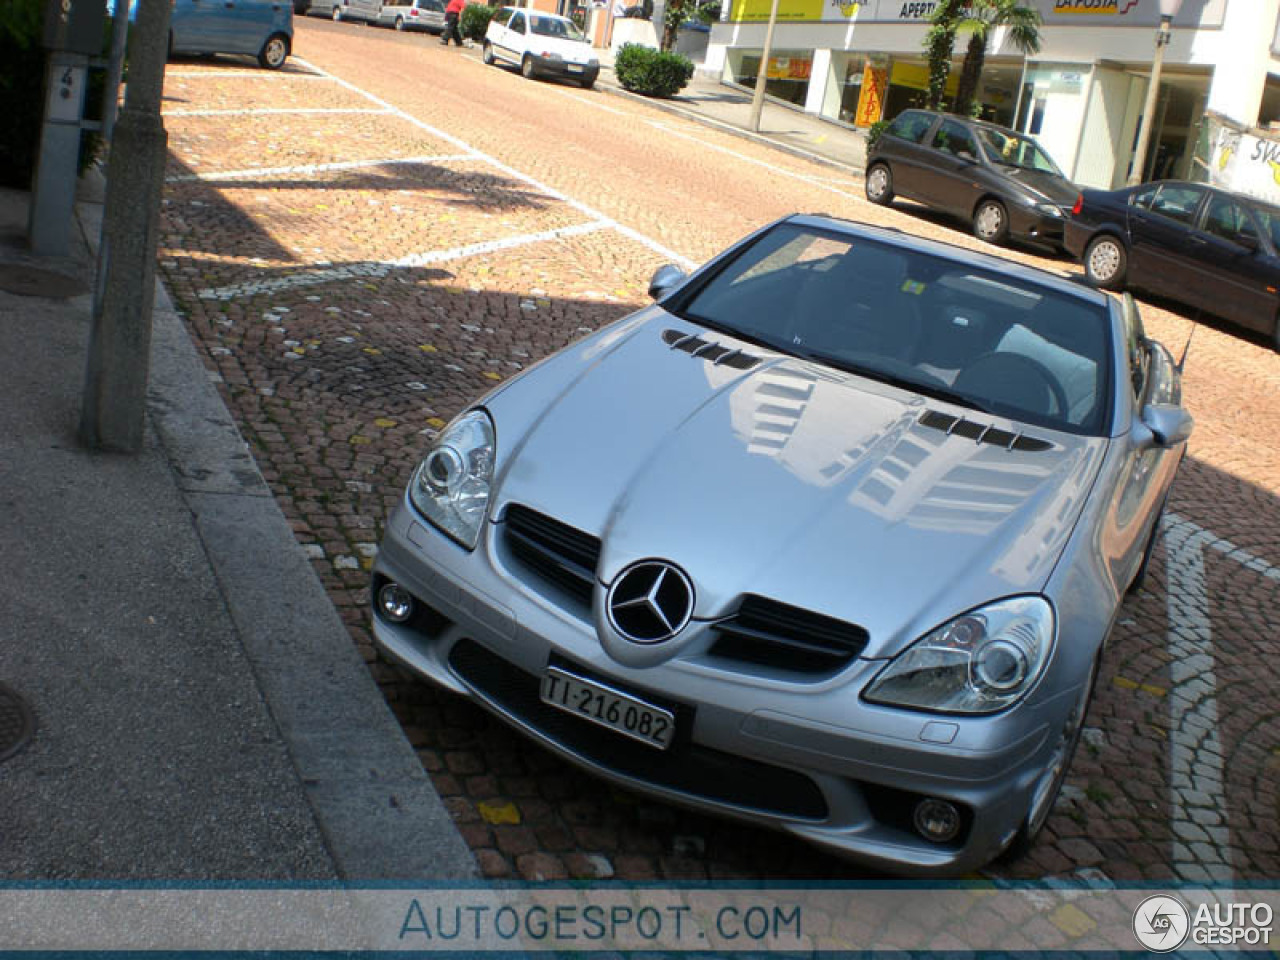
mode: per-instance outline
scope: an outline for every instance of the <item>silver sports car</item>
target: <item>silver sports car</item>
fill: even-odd
[[[439,433],[390,520],[373,575],[374,632],[384,652],[451,690],[474,699],[558,754],[615,782],[668,800],[778,828],[894,873],[937,875],[974,870],[1005,850],[1026,849],[1050,812],[1077,744],[1103,651],[1124,594],[1142,579],[1161,511],[1193,423],[1181,405],[1179,372],[1166,349],[1145,337],[1136,307],[1045,272],[893,231],[820,217],[796,215],[762,228],[688,277],[672,266],[658,270],[650,291],[658,302],[567,348],[495,390]]]

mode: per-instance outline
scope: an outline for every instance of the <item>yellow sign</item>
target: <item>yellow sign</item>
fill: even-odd
[[[771,79],[809,79],[812,68],[812,58],[786,57],[771,57],[768,62],[766,76]]]
[[[888,80],[888,70],[867,64],[864,69],[860,92],[854,122],[856,126],[868,126],[883,118],[884,101]]]
[[[923,91],[927,91],[929,86],[929,73],[927,64],[901,61],[893,63],[889,82],[894,86],[901,87]],[[953,95],[957,92],[959,82],[958,71],[953,70],[948,77],[945,89],[946,95]]]
[[[778,0],[778,20],[787,22],[820,21],[839,17],[854,18],[862,4],[861,0],[789,0]],[[773,0],[733,0],[730,19],[734,21],[768,21]]]

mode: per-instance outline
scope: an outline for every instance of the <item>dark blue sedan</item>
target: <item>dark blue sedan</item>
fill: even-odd
[[[1064,247],[1083,264],[1090,284],[1108,289],[1141,288],[1267,335],[1280,347],[1280,207],[1202,184],[1176,181],[1161,181],[1113,191],[1084,190],[1073,208],[1065,230]]]

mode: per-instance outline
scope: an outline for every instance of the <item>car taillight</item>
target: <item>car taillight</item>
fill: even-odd
[[[1081,213],[1083,204],[1083,193],[1077,195],[1077,199],[1071,210],[1072,216],[1077,216]]]

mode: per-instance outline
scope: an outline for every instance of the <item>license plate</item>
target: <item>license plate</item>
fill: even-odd
[[[569,73],[579,73],[583,72],[583,66],[574,64],[570,64],[566,66]]]
[[[671,712],[601,684],[587,680],[554,667],[548,667],[541,681],[541,701],[659,749],[670,747],[675,731],[675,718]]]

